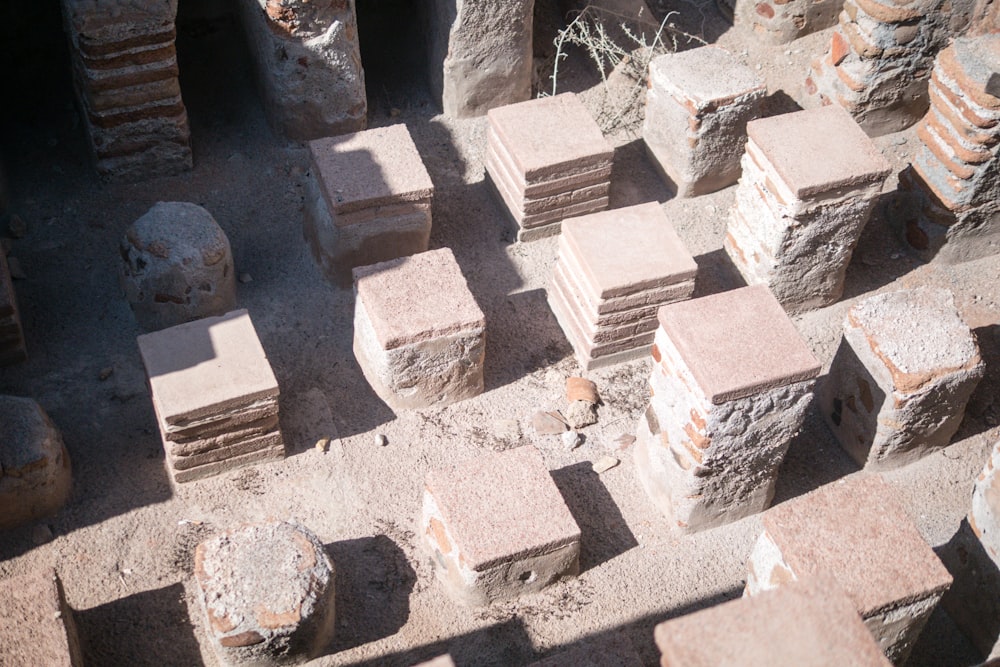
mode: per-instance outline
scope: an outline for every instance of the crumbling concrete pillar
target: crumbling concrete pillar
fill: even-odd
[[[651,404],[639,421],[635,455],[638,478],[655,505],[684,533],[721,525],[764,510],[771,502],[778,470],[792,437],[800,430],[820,366],[777,301],[764,286],[752,286],[661,307],[652,352],[654,367],[650,380]]]
[[[534,0],[507,0],[503,3],[484,0],[433,0],[429,3],[428,28],[431,88],[446,115],[458,117],[482,116],[491,108],[528,100],[531,96],[533,48],[532,44]]]
[[[750,121],[746,127],[749,138],[742,164],[743,168],[724,242],[726,252],[749,284],[766,284],[788,312],[799,312],[833,303],[840,298],[850,258],[891,167],[873,143],[842,108],[831,106]]]
[[[175,48],[177,0],[150,0],[142,3],[125,0],[61,0],[70,46],[76,92],[98,171],[105,176],[127,180],[136,180],[179,173],[192,167],[187,114],[181,97]]]
[[[20,314],[5,252],[0,247],[0,366],[10,365],[27,359],[27,354]]]
[[[875,295],[855,303],[847,313],[841,344],[818,394],[821,410],[842,447],[861,465],[874,469],[899,467],[948,445],[964,416],[966,403],[986,370],[975,337],[956,311],[952,294],[948,290],[926,287]]]
[[[716,0],[717,6],[736,28],[753,34],[761,41],[768,44],[783,44],[835,25],[845,0]]]
[[[293,140],[308,140],[365,129],[367,119],[367,106],[364,77],[359,48],[354,0],[238,0],[246,31],[256,59],[257,74],[267,116],[277,132]]]
[[[83,667],[83,658],[72,611],[67,603],[60,580],[54,569],[44,569],[0,581],[0,628],[3,634],[0,644],[0,665],[15,667],[41,666],[54,667]]]

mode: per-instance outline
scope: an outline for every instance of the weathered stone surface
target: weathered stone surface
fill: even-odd
[[[71,492],[72,478],[69,456],[60,433],[41,407],[33,399],[0,395],[0,531],[55,514],[66,502]]]
[[[714,45],[662,55],[650,62],[643,139],[648,153],[662,175],[682,197],[709,193],[736,183],[740,173],[740,161],[746,141],[746,123],[757,116],[759,103],[767,92],[765,83],[754,71],[743,65],[729,52]]]
[[[120,283],[139,323],[145,330],[158,330],[207,316],[221,315],[236,307],[236,276],[228,238],[208,211],[195,204],[183,202],[159,202],[129,227],[119,246],[123,262],[120,269]]]
[[[743,168],[723,247],[748,283],[767,285],[788,312],[799,312],[835,302],[842,294],[845,273],[858,240],[891,167],[873,143],[842,108],[831,106],[751,121],[747,126],[749,140],[742,162]]]
[[[426,251],[430,237],[433,184],[405,125],[400,124],[341,136],[310,141],[311,175],[308,183],[304,232],[314,256],[328,278],[342,286],[351,284],[351,269]]]
[[[977,478],[974,489],[971,509],[968,520],[970,526],[982,544],[987,554],[999,568],[1000,566],[1000,476],[997,471],[1000,466],[1000,442],[993,449],[982,472]]]
[[[205,613],[205,628],[219,661],[225,665],[297,664],[316,656],[332,639],[335,627],[335,567],[317,536],[299,524],[275,522],[245,525],[197,545],[194,558],[199,601]]]
[[[175,48],[177,0],[152,0],[141,2],[126,0],[61,0],[72,56],[75,87],[98,170],[102,175],[122,180],[137,180],[175,174],[191,168],[192,159],[186,110],[181,97]]]
[[[845,0],[716,0],[719,8],[734,24],[737,28],[752,33],[760,41],[770,44],[784,44],[837,24],[838,16],[842,9]]]
[[[559,257],[548,291],[548,301],[575,353],[578,363],[586,370],[646,354],[656,326],[656,311],[662,305],[690,297],[694,290],[697,266],[659,205],[654,202],[568,219],[563,222],[559,246]]]
[[[650,378],[651,402],[637,426],[636,466],[639,479],[653,503],[684,533],[724,524],[761,511],[771,503],[778,469],[792,437],[799,431],[811,397],[811,387],[821,368],[776,300],[763,286],[754,286],[661,307],[652,352],[654,367]]]
[[[747,667],[773,667],[779,665],[795,665],[799,667],[840,667],[844,665],[859,667],[887,667],[891,665],[875,642],[849,599],[837,588],[835,580],[819,578],[814,580],[790,582],[779,589],[732,601],[659,624],[654,631],[655,641],[662,654],[662,664],[701,667],[736,664]]]
[[[0,366],[10,365],[27,359],[27,354],[19,310],[6,255],[0,248]]]
[[[9,666],[82,667],[83,660],[72,612],[66,602],[61,583],[55,571],[51,569],[45,569],[0,581],[0,634],[4,638],[0,643],[0,664]]]
[[[354,329],[354,352],[366,378],[379,396],[394,410],[413,409],[445,405],[481,394],[484,388],[485,318],[471,293],[450,249],[444,248],[354,270],[356,299]]]
[[[446,116],[469,117],[483,115],[491,108],[528,100],[531,94],[532,70],[532,35],[534,0],[511,0],[501,3],[472,0],[433,0],[429,4],[429,30],[430,84]]]
[[[907,464],[947,445],[963,420],[966,403],[986,370],[974,336],[957,312],[950,291],[936,288],[921,288],[874,295],[856,303],[847,314],[841,344],[818,394],[821,411],[842,446],[860,464],[873,469],[889,468]]]
[[[239,0],[243,21],[256,61],[257,72],[265,109],[271,124],[282,135],[295,140],[307,140],[364,129],[367,121],[367,106],[364,77],[358,42],[354,0]]]
[[[746,594],[752,595],[798,580],[806,580],[820,576],[833,578],[850,599],[887,657],[897,664],[903,664],[927,620],[952,578],[896,500],[893,488],[878,475],[859,475],[829,484],[815,491],[772,508],[763,515],[764,531],[755,546],[749,560]]]
[[[497,453],[490,453],[428,473],[423,498],[422,527],[426,544],[433,557],[438,577],[453,598],[465,604],[478,605],[537,591],[566,575],[576,575],[579,567],[580,530],[551,477],[539,452],[532,445]]]

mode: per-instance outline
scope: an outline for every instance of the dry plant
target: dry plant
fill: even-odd
[[[565,49],[570,46],[580,47],[595,64],[602,80],[603,97],[597,117],[598,122],[605,134],[622,130],[635,137],[643,119],[645,87],[649,65],[654,58],[665,53],[678,51],[681,41],[707,44],[703,39],[679,30],[671,20],[678,12],[669,12],[659,24],[640,16],[635,18],[588,4],[568,25],[558,33],[554,41],[556,48],[553,65],[551,95],[557,95],[559,83],[559,63],[569,56]]]

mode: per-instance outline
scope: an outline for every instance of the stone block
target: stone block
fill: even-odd
[[[120,283],[140,326],[149,331],[165,328],[204,317],[221,315],[234,309],[236,305],[236,275],[228,237],[208,211],[195,204],[183,202],[159,202],[129,227],[119,245],[123,262],[120,266]]]
[[[449,404],[481,394],[484,388],[485,318],[470,291],[450,249],[444,248],[354,269],[355,285],[354,354],[368,382],[380,397],[394,410],[416,409]]]
[[[887,657],[896,664],[903,664],[941,596],[951,583],[952,578],[895,498],[896,491],[878,475],[861,475],[837,481],[771,509],[763,515],[764,530],[753,549],[749,561],[746,594],[753,595],[796,581],[823,576],[832,578],[847,595]]]
[[[340,0],[336,2],[312,2],[308,0],[238,0],[243,23],[256,63],[257,76],[268,120],[278,133],[290,139],[301,141],[362,130],[367,124],[367,104],[364,75],[360,53],[354,0]]]
[[[195,551],[194,575],[206,630],[218,660],[225,665],[301,664],[318,655],[332,640],[335,628],[335,575],[334,564],[317,537],[302,525],[281,521],[245,525],[199,544]]]
[[[469,117],[484,115],[491,108],[528,100],[531,95],[532,73],[532,37],[534,0],[515,0],[499,3],[436,0],[428,3],[429,17],[428,47],[430,58],[430,84],[446,116]]]
[[[98,172],[105,176],[125,180],[139,180],[176,174],[192,168],[192,156],[187,116],[179,85],[175,44],[177,0],[153,0],[142,2],[123,0],[61,0],[70,47],[76,93]]]
[[[821,367],[773,296],[762,286],[753,286],[662,307],[652,349],[654,367],[650,379],[651,403],[637,425],[636,466],[640,482],[656,506],[684,533],[721,525],[764,510],[772,500],[777,473],[792,437],[799,431],[812,395],[811,389]]]
[[[847,313],[842,340],[828,374],[818,393],[821,410],[842,447],[861,465],[874,469],[902,466],[947,445],[961,424],[968,400],[986,371],[975,337],[956,310],[952,293],[943,289],[926,287],[874,295],[855,303]]]
[[[765,82],[751,69],[743,65],[729,51],[713,46],[660,55],[650,63],[643,132],[643,139],[648,153],[661,174],[681,197],[710,193],[736,183],[740,174],[740,162],[746,141],[746,123],[757,116],[759,104],[767,92]]]
[[[844,665],[859,667],[887,667],[891,665],[871,636],[848,597],[837,588],[834,580],[820,579],[791,582],[777,589],[731,601],[661,623],[654,629],[654,638],[662,655],[661,664],[691,667],[714,667],[720,665],[740,665],[746,667],[771,667],[779,665],[795,665],[799,667],[840,667]]]
[[[750,121],[747,126],[748,142],[742,162],[743,168],[724,242],[725,250],[748,283],[767,285],[787,311],[798,312],[831,304],[839,299],[843,291],[844,277],[854,249],[891,168],[878,149],[845,111],[836,105]]]
[[[0,366],[6,366],[26,360],[27,354],[19,309],[5,253],[0,248]]]
[[[465,604],[479,605],[538,591],[564,576],[577,574],[579,566],[580,530],[549,473],[541,454],[531,445],[497,453],[490,453],[430,472],[427,477],[423,498],[422,530],[439,579],[453,598]]]
[[[82,667],[83,659],[71,608],[67,605],[60,580],[53,569],[42,569],[0,581],[0,630],[4,639],[0,643],[0,664],[9,666]]]
[[[590,114],[574,93],[556,95],[491,109],[488,113],[486,172],[489,182],[518,228],[517,240],[528,241],[559,233],[561,220],[607,209],[613,149]]]
[[[238,310],[219,317],[206,318],[137,337],[146,371],[156,417],[166,452],[167,466],[172,479],[179,483],[195,480],[256,462],[280,459],[285,455],[278,419],[278,384],[246,310]]]
[[[644,356],[648,351],[657,323],[656,313],[660,306],[690,297],[694,290],[697,266],[658,203],[654,202],[567,219],[563,222],[559,245],[559,257],[548,290],[548,301],[575,353],[578,363],[586,370]]]
[[[399,124],[346,135],[319,139],[309,143],[311,174],[307,189],[307,203],[304,229],[314,257],[328,278],[341,285],[350,285],[351,269],[427,251],[431,228],[431,209],[434,187],[405,124]]]
[[[60,432],[41,407],[33,399],[10,396],[0,396],[0,530],[7,529],[55,514],[65,504],[71,492],[72,476],[69,457]]]

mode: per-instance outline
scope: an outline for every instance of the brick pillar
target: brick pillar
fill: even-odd
[[[181,98],[175,49],[177,0],[152,0],[142,3],[130,3],[123,0],[62,0],[63,13],[70,44],[76,90],[98,170],[102,175],[127,180],[137,180],[179,173],[192,167],[192,159],[186,110]]]

